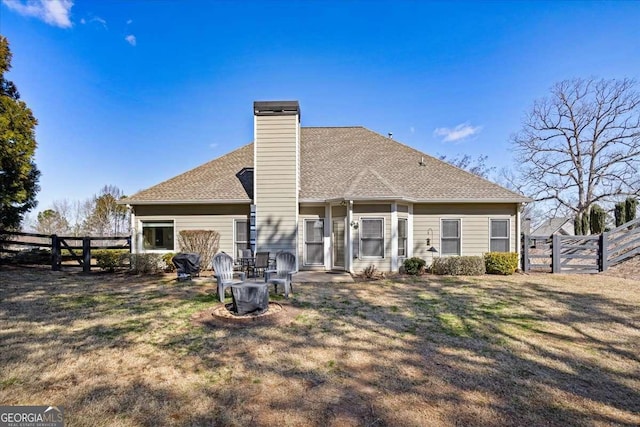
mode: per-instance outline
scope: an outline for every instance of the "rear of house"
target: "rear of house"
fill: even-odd
[[[489,251],[519,251],[520,208],[528,199],[481,178],[362,127],[300,127],[300,109],[297,101],[254,102],[254,142],[194,169],[134,195],[124,201],[131,207],[135,252],[178,252],[177,235],[183,229],[213,229],[220,233],[220,250],[236,257],[241,249],[275,252],[285,250],[296,254],[299,269],[338,270],[358,272],[372,264],[382,271],[397,271],[405,258],[416,256],[431,262],[434,256],[479,255]]]

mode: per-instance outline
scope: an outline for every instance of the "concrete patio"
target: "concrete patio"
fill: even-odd
[[[293,283],[300,283],[353,283],[354,281],[351,275],[345,272],[331,271],[301,271],[293,275]]]

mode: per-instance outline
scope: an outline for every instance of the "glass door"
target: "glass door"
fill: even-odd
[[[332,224],[332,245],[333,263],[332,268],[337,269],[345,269],[345,224],[346,218],[334,218]]]

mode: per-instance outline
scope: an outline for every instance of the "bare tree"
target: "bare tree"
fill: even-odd
[[[474,160],[468,153],[463,155],[459,155],[451,158],[446,155],[440,155],[439,159],[459,168],[467,171],[486,179],[488,179],[492,172],[495,171],[495,167],[489,166],[487,165],[488,155],[480,155]]]
[[[538,201],[549,201],[560,211],[571,212],[578,217],[589,211],[590,206],[596,202],[612,202],[626,195],[638,195],[640,190],[640,95],[635,89],[636,81],[625,78],[621,80],[574,79],[560,82],[552,87],[550,96],[535,102],[532,109],[526,117],[521,131],[512,137],[521,180],[527,194]]]

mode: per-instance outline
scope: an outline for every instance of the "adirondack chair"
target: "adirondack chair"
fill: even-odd
[[[292,292],[292,275],[296,269],[296,260],[294,255],[288,252],[280,252],[276,254],[276,270],[265,270],[265,282],[269,284],[273,283],[276,294],[277,292],[277,288],[280,283],[284,288],[285,298],[288,298],[290,292]]]
[[[213,257],[212,264],[214,271],[214,275],[217,282],[217,290],[220,302],[224,302],[225,290],[233,285],[241,283],[245,281],[245,273],[241,272],[239,273],[239,280],[234,279],[233,257],[223,252],[217,254]]]

